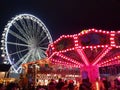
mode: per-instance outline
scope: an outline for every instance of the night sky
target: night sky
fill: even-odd
[[[67,34],[72,34],[79,33],[81,30],[86,29],[93,28],[107,30],[120,30],[120,1],[118,0],[0,0],[0,31],[3,31],[4,26],[7,24],[8,20],[10,20],[12,16],[13,17],[18,14],[27,13],[33,14],[34,15],[41,19],[47,27],[51,34],[53,38],[53,40],[56,40],[60,35]]]
[[[25,13],[32,14],[36,16],[43,21],[43,22],[47,27],[51,34],[53,38],[53,40],[55,40],[64,34],[73,34],[78,33],[82,30],[84,29],[88,29],[92,28],[106,30],[120,30],[120,0],[0,0],[0,28],[1,34],[4,28],[4,27],[10,19],[16,15]]]

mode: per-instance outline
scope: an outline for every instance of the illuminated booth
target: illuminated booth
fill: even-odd
[[[22,65],[23,69],[23,76],[20,78],[25,78],[23,79],[27,78],[27,82],[29,83],[26,83],[30,86],[31,84],[35,86],[42,85],[42,86],[46,85],[51,81],[49,80],[53,79],[57,81],[60,77],[61,78],[65,80],[74,80],[76,84],[78,80],[80,80],[79,78],[81,77],[80,74],[79,68],[69,68],[68,66],[64,67],[63,66],[58,64],[58,65],[51,63],[51,61],[46,58],[45,59],[37,60],[34,62],[30,62]]]
[[[0,64],[0,83],[5,84],[3,85],[7,85],[7,84],[16,80],[15,78],[9,78],[9,70],[11,66],[12,65],[6,64]]]
[[[84,72],[87,72],[87,74],[91,82],[95,82],[98,77],[99,79],[99,68],[102,67],[113,65],[116,65],[120,63],[120,31],[108,31],[92,29],[88,29],[90,30],[84,30],[81,32],[77,34],[71,35],[63,35],[51,44],[49,46],[47,52],[49,60],[51,60],[52,63],[70,67],[77,67],[81,69],[80,71],[84,79]]]

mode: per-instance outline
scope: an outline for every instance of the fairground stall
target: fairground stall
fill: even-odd
[[[9,70],[11,66],[12,65],[6,64],[0,64],[0,84],[4,84],[5,86],[11,82],[14,82],[18,80],[15,78],[13,78],[9,77]]]
[[[77,67],[81,69],[82,70],[80,70],[83,76],[84,78],[85,76],[85,74],[83,73],[87,72],[88,78],[89,76],[91,82],[95,82],[99,77],[99,69],[100,67],[104,67],[112,65],[118,65],[119,70],[120,68],[118,64],[120,64],[120,31],[107,31],[92,29],[88,29],[90,30],[84,30],[81,32],[77,34],[71,35],[63,35],[51,44],[49,46],[47,52],[49,60],[50,60],[55,64],[60,64],[64,66]],[[116,69],[117,70],[117,74],[120,73],[120,71]],[[103,71],[104,70],[100,71],[103,72]],[[111,70],[110,72],[112,72]]]
[[[57,64],[58,65],[51,63],[51,61],[46,58],[45,59],[37,60],[34,62],[30,62],[22,65],[23,69],[23,73],[24,73],[22,77],[24,77],[24,79],[27,78],[26,80],[28,80],[28,85],[31,85],[32,84],[36,86],[40,85],[43,86],[48,84],[51,79],[53,79],[57,82],[58,79],[61,78],[65,80],[74,80],[75,83],[77,83],[77,82],[81,76],[80,77],[80,72],[79,68],[75,67],[74,68],[70,68],[70,67],[66,65],[65,67],[61,65]]]

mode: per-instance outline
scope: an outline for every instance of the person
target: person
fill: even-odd
[[[105,88],[103,82],[101,78],[97,78],[95,83],[92,84],[92,90],[105,90]]]
[[[80,85],[79,90],[91,90],[92,86],[92,84],[93,83],[89,82],[89,78],[85,79],[83,79],[81,84]]]
[[[78,80],[74,86],[74,90],[79,90],[79,88],[80,82]]]
[[[74,90],[74,81],[72,80],[70,80],[68,86],[68,90]]]
[[[69,84],[68,80],[65,80],[64,85],[62,88],[62,90],[68,90],[68,84]]]
[[[104,83],[105,90],[108,90],[111,86],[109,85],[111,85],[109,81],[108,82],[107,78],[104,78],[103,81],[103,85]]]
[[[117,78],[114,80],[115,86],[117,89],[118,90],[120,90],[120,79],[118,78]]]
[[[113,81],[112,79],[110,82],[111,86],[107,89],[110,90],[117,90],[115,83],[114,79]]]
[[[1,82],[0,84],[0,90],[5,90],[5,88],[3,84]]]
[[[51,79],[50,83],[48,85],[48,90],[56,90],[56,89],[55,86],[56,88],[55,80],[53,79]]]
[[[58,82],[56,86],[56,90],[61,90],[64,85],[64,83],[61,78],[58,80]]]

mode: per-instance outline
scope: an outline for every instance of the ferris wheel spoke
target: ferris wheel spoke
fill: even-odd
[[[36,56],[36,51],[35,49],[32,53],[32,56],[31,57],[33,61],[37,59]]]
[[[45,53],[45,51],[44,51],[39,48],[38,47],[37,51],[36,55],[37,54],[39,59],[43,59],[41,58],[46,57],[43,53]]]
[[[46,57],[45,51],[43,50],[41,50],[41,55],[42,57]]]
[[[28,36],[29,39],[31,36],[31,27],[32,29],[31,24],[28,24],[32,22],[29,21],[28,23],[28,18],[25,20],[27,21],[24,27],[24,24],[23,26],[25,31]],[[24,20],[24,22],[25,22],[25,21]]]
[[[43,29],[42,32],[41,29],[41,27],[39,31],[41,31],[40,33],[39,32],[37,36],[39,37],[36,37],[40,40],[44,33]]]
[[[47,50],[47,47],[38,47],[43,50],[43,49],[46,50]]]
[[[22,67],[20,67],[17,69],[18,70],[16,71],[21,73],[22,71]]]
[[[30,58],[30,56],[33,54],[30,54],[34,51],[31,50],[28,54],[26,58],[25,56],[25,59],[22,63],[22,64],[28,62]]]
[[[36,22],[34,22],[34,19],[31,24],[32,24],[32,28],[31,33],[32,37],[35,37],[36,35],[36,31],[35,33],[36,28],[35,30],[36,26]]]
[[[41,27],[38,25],[36,30],[37,34],[36,32],[37,36],[39,36],[40,30]]]
[[[17,71],[14,67],[14,65],[12,65],[10,69],[13,69],[17,74]]]
[[[31,26],[30,34],[32,38],[33,36],[34,38],[34,33],[33,26]],[[32,24],[31,23],[31,25],[32,25]]]
[[[23,57],[18,60],[19,61],[14,64],[15,65],[17,66],[21,63],[26,61],[23,60],[27,60],[24,58],[28,57],[29,53],[30,52],[26,53]]]
[[[44,43],[41,43],[40,46],[44,45],[48,45],[50,43],[48,42]]]
[[[30,31],[32,29],[31,22],[29,19],[26,19],[27,23],[27,25]]]
[[[27,40],[21,36],[11,30],[9,30],[9,33],[15,37],[26,43],[27,43]]]
[[[45,36],[39,43],[40,44],[46,39],[49,37]]]
[[[44,53],[46,56],[45,51],[47,50],[44,50],[40,48],[39,47],[39,52]]]
[[[36,31],[36,22],[33,22],[33,30]]]
[[[32,25],[30,20],[28,19],[26,19],[28,28],[29,28],[29,33],[32,37]]]
[[[44,29],[43,31],[41,27],[40,30],[42,30],[42,31],[39,36],[41,36],[39,37],[43,36],[44,32]]]
[[[40,34],[39,36],[40,32],[40,26],[37,26],[36,32],[36,36],[35,37],[39,39],[39,38]]]
[[[6,42],[7,44],[16,45],[23,46],[30,47],[30,45],[17,43],[11,42]]]
[[[33,57],[35,53],[34,54],[34,50],[31,50],[28,55],[25,59],[23,63],[30,62],[36,59],[33,58]]]
[[[40,50],[37,50],[36,56],[37,55],[39,59],[41,59],[40,52]]]
[[[13,24],[19,32],[23,35],[26,40],[27,38],[28,37],[24,31],[21,27],[21,25],[20,27],[17,23],[13,23]]]
[[[23,50],[22,50],[9,54],[10,55],[18,54],[19,53],[24,52],[30,49],[25,49]]]
[[[14,64],[14,66],[19,66],[19,64],[23,62],[24,58],[27,57],[27,54],[25,55]]]
[[[26,34],[27,41],[29,38],[29,31],[24,20],[25,19],[20,19],[20,21],[22,25],[23,29],[24,27],[24,31]]]

